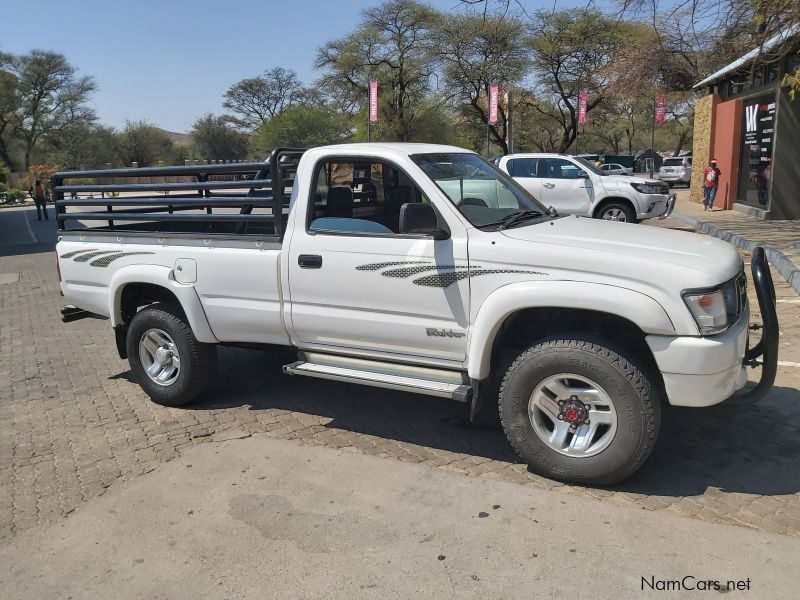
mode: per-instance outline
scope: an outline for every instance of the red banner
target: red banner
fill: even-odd
[[[658,123],[662,123],[665,121],[666,109],[666,102],[664,94],[657,94],[656,99],[655,122]]]
[[[507,91],[504,95],[503,100],[506,107],[506,113],[507,117],[505,123],[505,142],[508,143],[509,141],[509,129],[508,122],[510,118],[511,111],[509,101],[509,94]]]
[[[579,94],[578,117],[578,124],[585,125],[587,121],[588,95],[588,89],[582,89]]]
[[[489,89],[489,122],[493,124],[498,122],[498,104],[499,90],[497,85],[492,85]]]
[[[378,121],[378,84],[377,80],[371,80],[369,84],[369,120],[372,124]]]

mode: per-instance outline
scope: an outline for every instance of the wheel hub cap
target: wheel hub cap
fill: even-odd
[[[564,455],[581,458],[595,455],[604,450],[611,444],[617,430],[617,413],[613,402],[605,390],[592,380],[576,374],[563,373],[548,377],[535,387],[529,401],[529,419],[535,433],[548,447]]]
[[[569,423],[573,432],[579,427],[586,424],[590,424],[589,415],[589,408],[574,395],[568,400],[558,400],[560,411],[557,417],[558,419]]]
[[[139,340],[139,355],[141,363],[147,375],[151,380],[159,385],[166,386],[173,384],[180,374],[180,358],[174,341],[164,330],[154,328],[146,331]]]

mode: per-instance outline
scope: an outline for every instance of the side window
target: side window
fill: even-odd
[[[401,171],[389,164],[372,161],[356,161],[343,158],[324,161],[317,165],[316,192],[313,197],[314,206],[309,209],[308,230],[312,232],[342,234],[391,235],[399,233],[400,210],[403,204],[427,201],[410,178]]]
[[[581,177],[584,171],[571,162],[565,159],[555,158],[547,159],[547,173],[545,177],[555,179],[576,179]]]
[[[530,158],[517,158],[508,161],[509,167],[509,174],[513,177],[521,177],[534,178],[538,177],[538,165],[542,162],[538,159]]]

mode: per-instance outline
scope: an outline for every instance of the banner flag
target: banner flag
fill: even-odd
[[[497,85],[492,85],[489,89],[489,122],[493,124],[498,122],[498,102],[499,90]]]
[[[666,102],[664,94],[657,94],[656,99],[655,122],[658,123],[662,123],[665,121],[666,107]]]
[[[371,80],[369,84],[369,120],[372,124],[378,121],[378,80]]]
[[[585,125],[587,121],[588,94],[588,89],[582,89],[579,94],[578,119],[578,124]]]

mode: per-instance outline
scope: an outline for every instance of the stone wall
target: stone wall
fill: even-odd
[[[703,203],[703,170],[710,160],[713,147],[713,122],[714,110],[719,100],[719,96],[715,94],[705,96],[698,100],[695,107],[693,135],[692,174],[690,200],[697,203]]]

